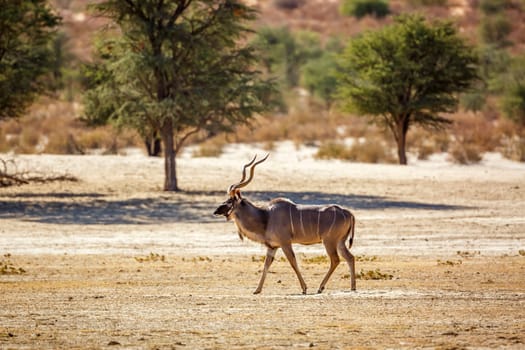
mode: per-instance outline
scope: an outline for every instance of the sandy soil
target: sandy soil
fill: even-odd
[[[341,263],[323,294],[314,294],[328,266],[322,246],[295,247],[310,294],[303,296],[292,269],[279,253],[261,295],[252,295],[260,275],[265,248],[253,243],[239,240],[233,224],[210,215],[225,198],[226,187],[239,179],[241,166],[258,149],[248,146],[231,147],[220,159],[191,158],[187,153],[178,160],[179,180],[184,193],[161,192],[163,161],[131,152],[126,156],[17,156],[20,167],[77,175],[80,181],[0,189],[0,293],[0,349],[70,349],[126,348],[137,349],[250,348],[265,349],[312,348],[329,349],[366,348],[525,348],[525,166],[489,154],[479,166],[454,166],[440,156],[404,167],[312,160],[312,148],[295,149],[287,143],[280,145],[267,162],[259,167],[255,179],[243,194],[260,204],[281,195],[300,203],[338,203],[351,209],[357,217],[356,239],[352,252],[357,256],[358,290],[351,293],[347,267]]]

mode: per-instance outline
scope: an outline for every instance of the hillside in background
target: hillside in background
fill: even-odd
[[[112,154],[123,147],[141,145],[141,140],[131,131],[121,131],[108,127],[94,129],[88,128],[77,119],[82,115],[81,95],[77,73],[82,62],[91,61],[93,54],[93,43],[98,31],[107,25],[106,19],[94,17],[86,8],[91,1],[69,0],[55,0],[51,2],[63,18],[64,49],[68,53],[70,60],[68,71],[70,75],[64,90],[40,99],[21,120],[3,122],[0,126],[0,152],[31,153],[85,153],[89,149],[101,149]],[[476,46],[480,44],[480,26],[484,16],[480,8],[481,0],[447,0],[445,5],[420,5],[426,3],[440,3],[440,1],[408,0],[389,0],[390,14],[382,19],[366,16],[361,19],[340,15],[340,0],[245,0],[259,10],[260,14],[255,27],[288,27],[292,32],[305,31],[317,33],[323,43],[333,37],[338,37],[343,43],[353,36],[367,30],[374,30],[392,22],[393,16],[409,12],[418,12],[429,18],[450,19],[457,23],[461,34]],[[252,128],[241,127],[236,135],[220,136],[209,139],[209,134],[194,138],[192,142],[203,142],[199,155],[212,155],[228,142],[237,141],[244,142],[249,141],[264,142],[271,148],[273,142],[290,138],[298,144],[315,143],[322,146],[325,140],[367,137],[373,145],[377,139],[385,148],[392,147],[392,143],[384,132],[353,116],[344,115],[336,110],[328,109],[303,91],[299,90],[287,96],[288,109],[286,113],[259,119]],[[422,130],[417,130],[411,135],[410,148],[423,158],[425,152],[451,151],[455,146],[463,156],[471,151],[478,154],[487,151],[515,152],[504,149],[522,147],[521,153],[525,153],[521,128],[503,119],[498,109],[498,97],[489,96],[485,108],[477,113],[461,111],[451,117],[457,122],[446,134],[438,134],[429,142],[429,134]],[[525,1],[509,0],[504,10],[504,16],[511,25],[506,38],[505,50],[511,55],[524,55],[525,48]],[[388,156],[373,160],[356,159],[362,161],[388,161]],[[514,143],[507,146],[515,137],[519,138],[517,147]],[[453,141],[462,145],[454,146]],[[513,157],[522,160],[523,156]]]
[[[446,6],[433,6],[411,5],[419,1],[401,0],[390,0],[391,15],[383,19],[378,19],[368,16],[361,19],[343,16],[339,13],[340,0],[303,0],[289,1],[267,0],[247,0],[246,2],[256,7],[260,13],[260,17],[257,22],[257,27],[268,26],[286,26],[293,30],[309,30],[320,34],[325,38],[331,36],[351,37],[365,30],[372,30],[391,22],[393,16],[409,12],[419,12],[430,18],[451,19],[457,23],[463,35],[475,42],[480,41],[478,32],[480,17],[479,0],[448,0]],[[68,0],[56,0],[52,2],[63,18],[64,30],[70,39],[72,52],[81,59],[86,59],[90,57],[93,37],[98,29],[103,27],[105,20],[91,16],[85,6],[96,1]],[[525,53],[525,14],[517,4],[506,9],[505,14],[512,25],[512,30],[508,37],[512,44],[510,49],[515,53]],[[298,4],[296,8],[292,9],[277,5],[286,2]]]

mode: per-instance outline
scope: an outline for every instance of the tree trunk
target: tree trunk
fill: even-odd
[[[162,142],[157,132],[153,134],[153,135],[145,137],[144,142],[147,150],[148,156],[156,157],[160,156],[162,150],[161,143]]]
[[[164,191],[180,191],[177,185],[176,166],[176,160],[174,146],[174,138],[173,125],[171,119],[167,119],[162,126],[161,131],[163,144],[165,165],[165,172]]]
[[[397,147],[399,164],[403,165],[407,165],[406,148],[406,134],[404,133],[402,134],[401,134],[397,141]]]
[[[407,165],[406,146],[406,135],[408,130],[409,122],[408,124],[409,117],[405,117],[398,122],[396,126],[397,130],[396,131],[396,139],[398,156],[399,164],[402,165]]]

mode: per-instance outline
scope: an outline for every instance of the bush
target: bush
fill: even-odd
[[[202,142],[198,147],[198,148],[193,151],[192,156],[195,157],[217,157],[221,155],[226,144],[226,140],[222,137],[215,137]]]
[[[341,143],[331,141],[321,144],[314,158],[321,159],[332,159],[351,160],[351,153],[348,147]]]
[[[504,138],[502,141],[502,145],[501,152],[505,158],[516,161],[521,162],[525,162],[525,137],[513,136],[515,137]]]
[[[409,0],[409,3],[414,6],[443,6],[447,5],[447,0]]]
[[[475,145],[475,144],[455,142],[449,149],[449,155],[451,160],[456,163],[461,164],[472,164],[480,162],[482,158],[481,152],[479,146]]]
[[[44,153],[57,154],[84,154],[84,150],[80,147],[72,134],[64,130],[65,131],[54,133],[49,139],[43,151]]]
[[[378,140],[367,139],[362,142],[356,141],[350,148],[341,143],[331,141],[322,144],[319,149],[315,157],[318,159],[339,159],[343,160],[367,163],[394,163],[395,159],[392,154],[391,149]]]
[[[499,13],[505,9],[505,8],[508,4],[508,0],[481,0],[480,5],[480,9],[484,14],[489,15],[493,15]]]
[[[506,37],[511,33],[512,29],[512,25],[509,21],[504,14],[498,14],[493,16],[487,16],[483,18],[480,24],[480,33],[482,40],[486,43],[492,44],[496,44],[501,46],[506,44]]]
[[[344,0],[341,4],[340,9],[340,13],[345,16],[353,16],[357,18],[361,18],[368,15],[374,16],[380,18],[387,16],[390,12],[389,6],[387,0]]]
[[[302,0],[274,0],[273,2],[276,7],[282,9],[286,9],[290,10],[295,9],[302,5]]]

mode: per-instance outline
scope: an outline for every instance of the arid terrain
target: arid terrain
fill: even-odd
[[[268,161],[258,167],[254,181],[242,193],[259,204],[281,195],[300,203],[337,203],[350,208],[358,219],[352,252],[357,256],[357,291],[351,292],[347,265],[340,264],[322,295],[315,292],[329,265],[321,245],[295,248],[309,291],[304,297],[294,273],[280,251],[260,295],[252,295],[260,276],[265,247],[239,239],[233,223],[211,216],[214,209],[225,199],[227,186],[239,180],[241,167],[258,149],[248,146],[228,147],[220,158],[192,158],[187,154],[178,159],[179,183],[184,192],[170,193],[162,192],[163,161],[131,152],[125,156],[16,156],[20,168],[75,175],[80,181],[28,185],[0,189],[0,349],[277,349],[306,348],[329,349],[378,348],[499,348],[520,349],[525,348],[525,165],[508,161],[489,153],[480,165],[466,166],[453,165],[438,155],[427,161],[412,161],[408,167],[313,160],[309,148],[297,150],[286,142],[273,151]]]

